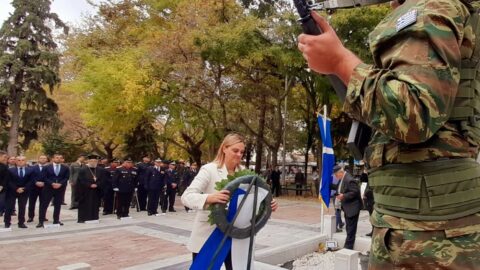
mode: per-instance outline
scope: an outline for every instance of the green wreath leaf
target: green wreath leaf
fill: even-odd
[[[244,170],[237,171],[232,175],[228,175],[227,178],[220,181],[216,183],[216,185],[215,189],[219,191],[225,188],[229,182],[233,181],[234,180],[239,177],[250,175],[256,175],[263,181],[265,181],[262,176],[256,174],[255,172],[248,169],[242,169]],[[210,205],[208,208],[210,212],[208,217],[208,221],[210,225],[214,225],[215,223],[212,212],[213,208],[213,205]],[[264,203],[262,203],[259,210],[259,213],[264,210]],[[231,196],[230,199],[231,201]]]

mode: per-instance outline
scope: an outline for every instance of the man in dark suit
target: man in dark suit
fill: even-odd
[[[148,168],[147,174],[147,178],[146,182],[148,190],[148,215],[154,215],[158,214],[158,208],[160,197],[161,197],[163,202],[166,192],[166,185],[167,185],[165,168],[162,168],[163,161],[160,159],[156,159],[153,167]],[[164,209],[162,204],[162,214],[165,214],[166,208]]]
[[[39,204],[40,206],[41,196],[45,183],[44,179],[45,167],[47,166],[48,158],[46,155],[40,155],[38,158],[38,163],[35,165],[30,167],[32,171],[32,178],[31,184],[32,188],[30,190],[28,208],[28,218],[27,223],[32,222],[35,216],[35,211],[37,199],[39,200]]]
[[[10,179],[10,173],[9,173],[7,164],[8,156],[6,152],[2,151],[0,151],[0,215],[1,217],[4,213],[5,209],[5,203],[6,190],[8,183]]]
[[[7,188],[6,199],[6,209],[4,219],[5,224],[5,228],[9,228],[11,224],[11,218],[16,201],[18,200],[18,228],[28,228],[25,224],[25,212],[26,206],[29,196],[29,191],[32,187],[31,184],[33,172],[31,169],[26,167],[26,158],[23,156],[17,156],[16,159],[16,166],[9,169],[11,177]]]
[[[40,206],[39,223],[37,224],[37,228],[43,227],[49,202],[53,199],[54,208],[53,217],[53,224],[64,225],[60,220],[60,212],[63,199],[68,181],[69,177],[69,168],[65,165],[61,164],[63,159],[63,155],[59,154],[54,154],[51,165],[46,166],[45,171],[45,186],[42,195]]]
[[[296,187],[297,189],[301,189],[304,184],[305,186],[306,182],[305,176],[304,174],[300,168],[297,168],[297,170],[295,176],[295,181]],[[302,190],[296,190],[296,195],[302,195]]]
[[[353,249],[354,246],[358,220],[360,211],[362,206],[359,184],[354,180],[352,176],[345,171],[342,166],[336,165],[333,170],[335,177],[340,180],[337,186],[336,184],[336,190],[337,192],[336,199],[340,201],[343,212],[344,210],[347,235],[345,242],[344,248]]]
[[[137,169],[138,176],[138,180],[137,197],[139,205],[139,210],[141,211],[145,211],[147,206],[147,195],[148,197],[147,183],[146,183],[148,175],[149,168],[152,166],[150,157],[148,156],[144,156],[141,162],[136,165]]]

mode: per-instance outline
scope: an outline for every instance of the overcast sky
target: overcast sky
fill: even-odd
[[[81,21],[82,15],[87,14],[94,14],[94,7],[88,4],[86,0],[52,0],[51,11],[58,14],[61,19],[65,22],[69,24],[77,24]],[[13,8],[11,5],[12,0],[0,0],[0,23],[2,24],[9,17],[9,13],[13,12]],[[100,2],[100,0],[95,0],[92,2]],[[36,1],[32,0],[30,1]]]

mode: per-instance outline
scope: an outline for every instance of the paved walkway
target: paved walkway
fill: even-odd
[[[1,269],[54,269],[58,266],[82,262],[90,264],[95,269],[187,269],[191,259],[191,255],[186,246],[190,233],[195,213],[186,213],[179,199],[177,199],[176,213],[169,213],[165,216],[147,216],[146,212],[131,211],[132,219],[118,221],[114,215],[102,216],[99,224],[82,224],[76,223],[76,210],[68,210],[68,206],[63,206],[61,213],[61,219],[65,225],[58,228],[35,228],[37,220],[32,223],[28,223],[29,229],[19,229],[16,225],[16,219],[12,219],[12,231],[0,232],[0,252],[2,256]],[[278,211],[273,214],[269,222],[257,236],[256,241],[256,250],[260,251],[319,236],[320,230],[320,203],[315,200],[298,200],[290,197],[278,199],[280,207]],[[369,232],[368,213],[362,211],[357,236],[362,236]],[[54,209],[49,209],[47,218],[52,219],[51,215]],[[66,198],[70,197],[67,191]]]

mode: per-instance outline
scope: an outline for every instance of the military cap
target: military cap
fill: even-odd
[[[110,161],[113,163],[120,163],[122,162],[118,159],[114,158]]]
[[[127,162],[133,162],[133,159],[131,157],[127,157],[122,161]]]
[[[169,165],[176,165],[178,164],[174,161],[171,161],[170,160]]]
[[[333,168],[333,173],[337,173],[339,171],[343,169],[343,166],[339,165],[335,165]]]
[[[162,159],[158,158],[153,161],[155,162],[164,162]]]
[[[90,154],[86,156],[88,160],[89,159],[98,159],[96,160],[100,159],[100,156],[95,154]]]

